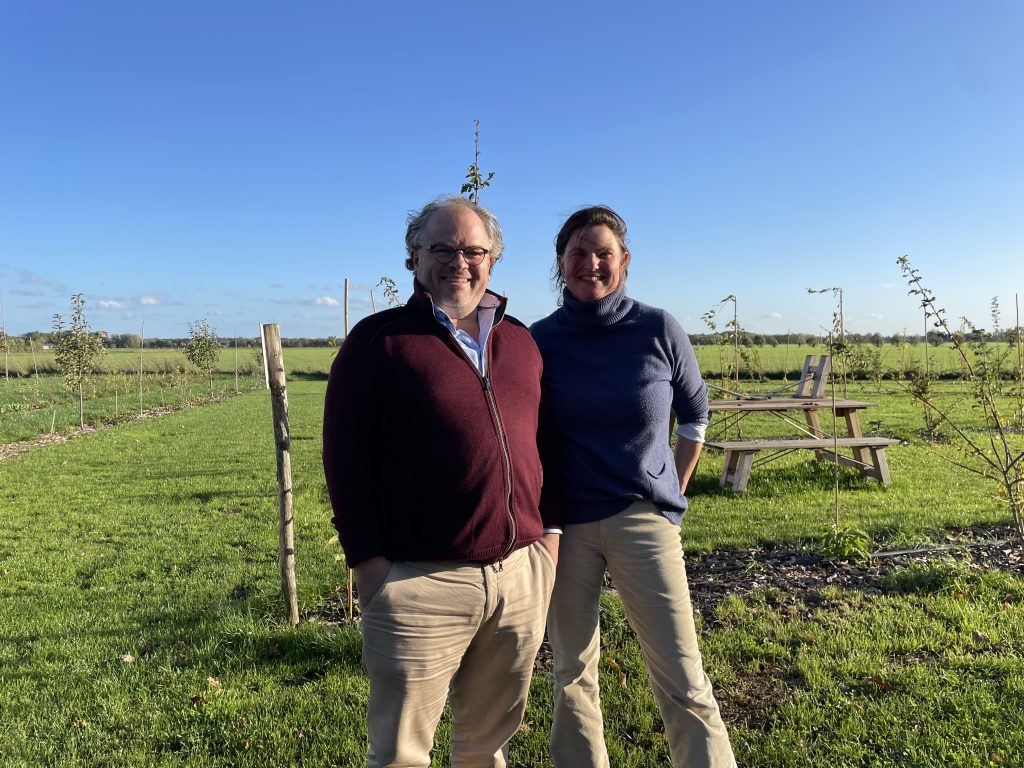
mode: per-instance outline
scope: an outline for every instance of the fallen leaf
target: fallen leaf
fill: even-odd
[[[124,664],[129,665],[133,663],[135,659],[130,653],[126,653],[119,658]]]
[[[886,691],[892,691],[896,690],[896,686],[895,686],[881,678],[877,676],[869,676],[867,680],[881,690]]]

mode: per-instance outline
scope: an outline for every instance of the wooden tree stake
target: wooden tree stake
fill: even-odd
[[[144,329],[145,325],[143,320],[141,325],[140,346],[140,357],[139,380],[139,415],[142,416],[144,412],[143,393],[143,373],[144,351],[145,333]]]
[[[295,572],[294,521],[288,410],[286,383],[279,326],[275,323],[261,325],[265,362],[271,396],[275,438],[279,492],[279,547],[282,594],[290,624],[297,625],[299,620]]]
[[[349,282],[348,278],[344,278],[344,331],[345,337],[347,337],[349,328]]]

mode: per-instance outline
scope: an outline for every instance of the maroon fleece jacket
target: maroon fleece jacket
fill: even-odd
[[[487,376],[483,378],[448,331],[435,319],[429,295],[418,284],[409,304],[370,315],[355,326],[340,349],[330,372],[324,411],[323,460],[335,525],[350,567],[380,554],[390,560],[466,560],[492,564],[542,536],[543,527],[539,510],[542,476],[537,440],[542,368],[541,357],[525,325],[505,313],[503,297],[486,342]]]

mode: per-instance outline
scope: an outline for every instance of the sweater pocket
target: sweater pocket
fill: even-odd
[[[661,467],[655,471],[649,466],[645,466],[645,470],[649,477],[656,480],[664,476],[667,466],[667,462],[662,461],[657,463],[657,460],[654,464]]]
[[[666,461],[655,459],[651,464],[645,464],[644,468],[646,477],[647,490],[646,499],[652,499],[656,497],[655,488],[660,485],[664,477],[668,466]]]

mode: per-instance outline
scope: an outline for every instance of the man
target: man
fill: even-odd
[[[542,363],[527,328],[505,313],[505,299],[486,289],[492,268],[502,254],[501,228],[491,212],[461,197],[436,200],[408,217],[406,267],[414,273],[414,292],[407,305],[377,313],[355,325],[332,366],[325,403],[323,460],[337,529],[349,563],[354,568],[362,614],[363,664],[371,683],[368,706],[369,766],[429,766],[434,733],[450,689],[453,766],[506,766],[507,743],[522,722],[535,655],[542,640],[557,554],[557,528],[546,533],[539,511],[542,475],[537,443]]]

